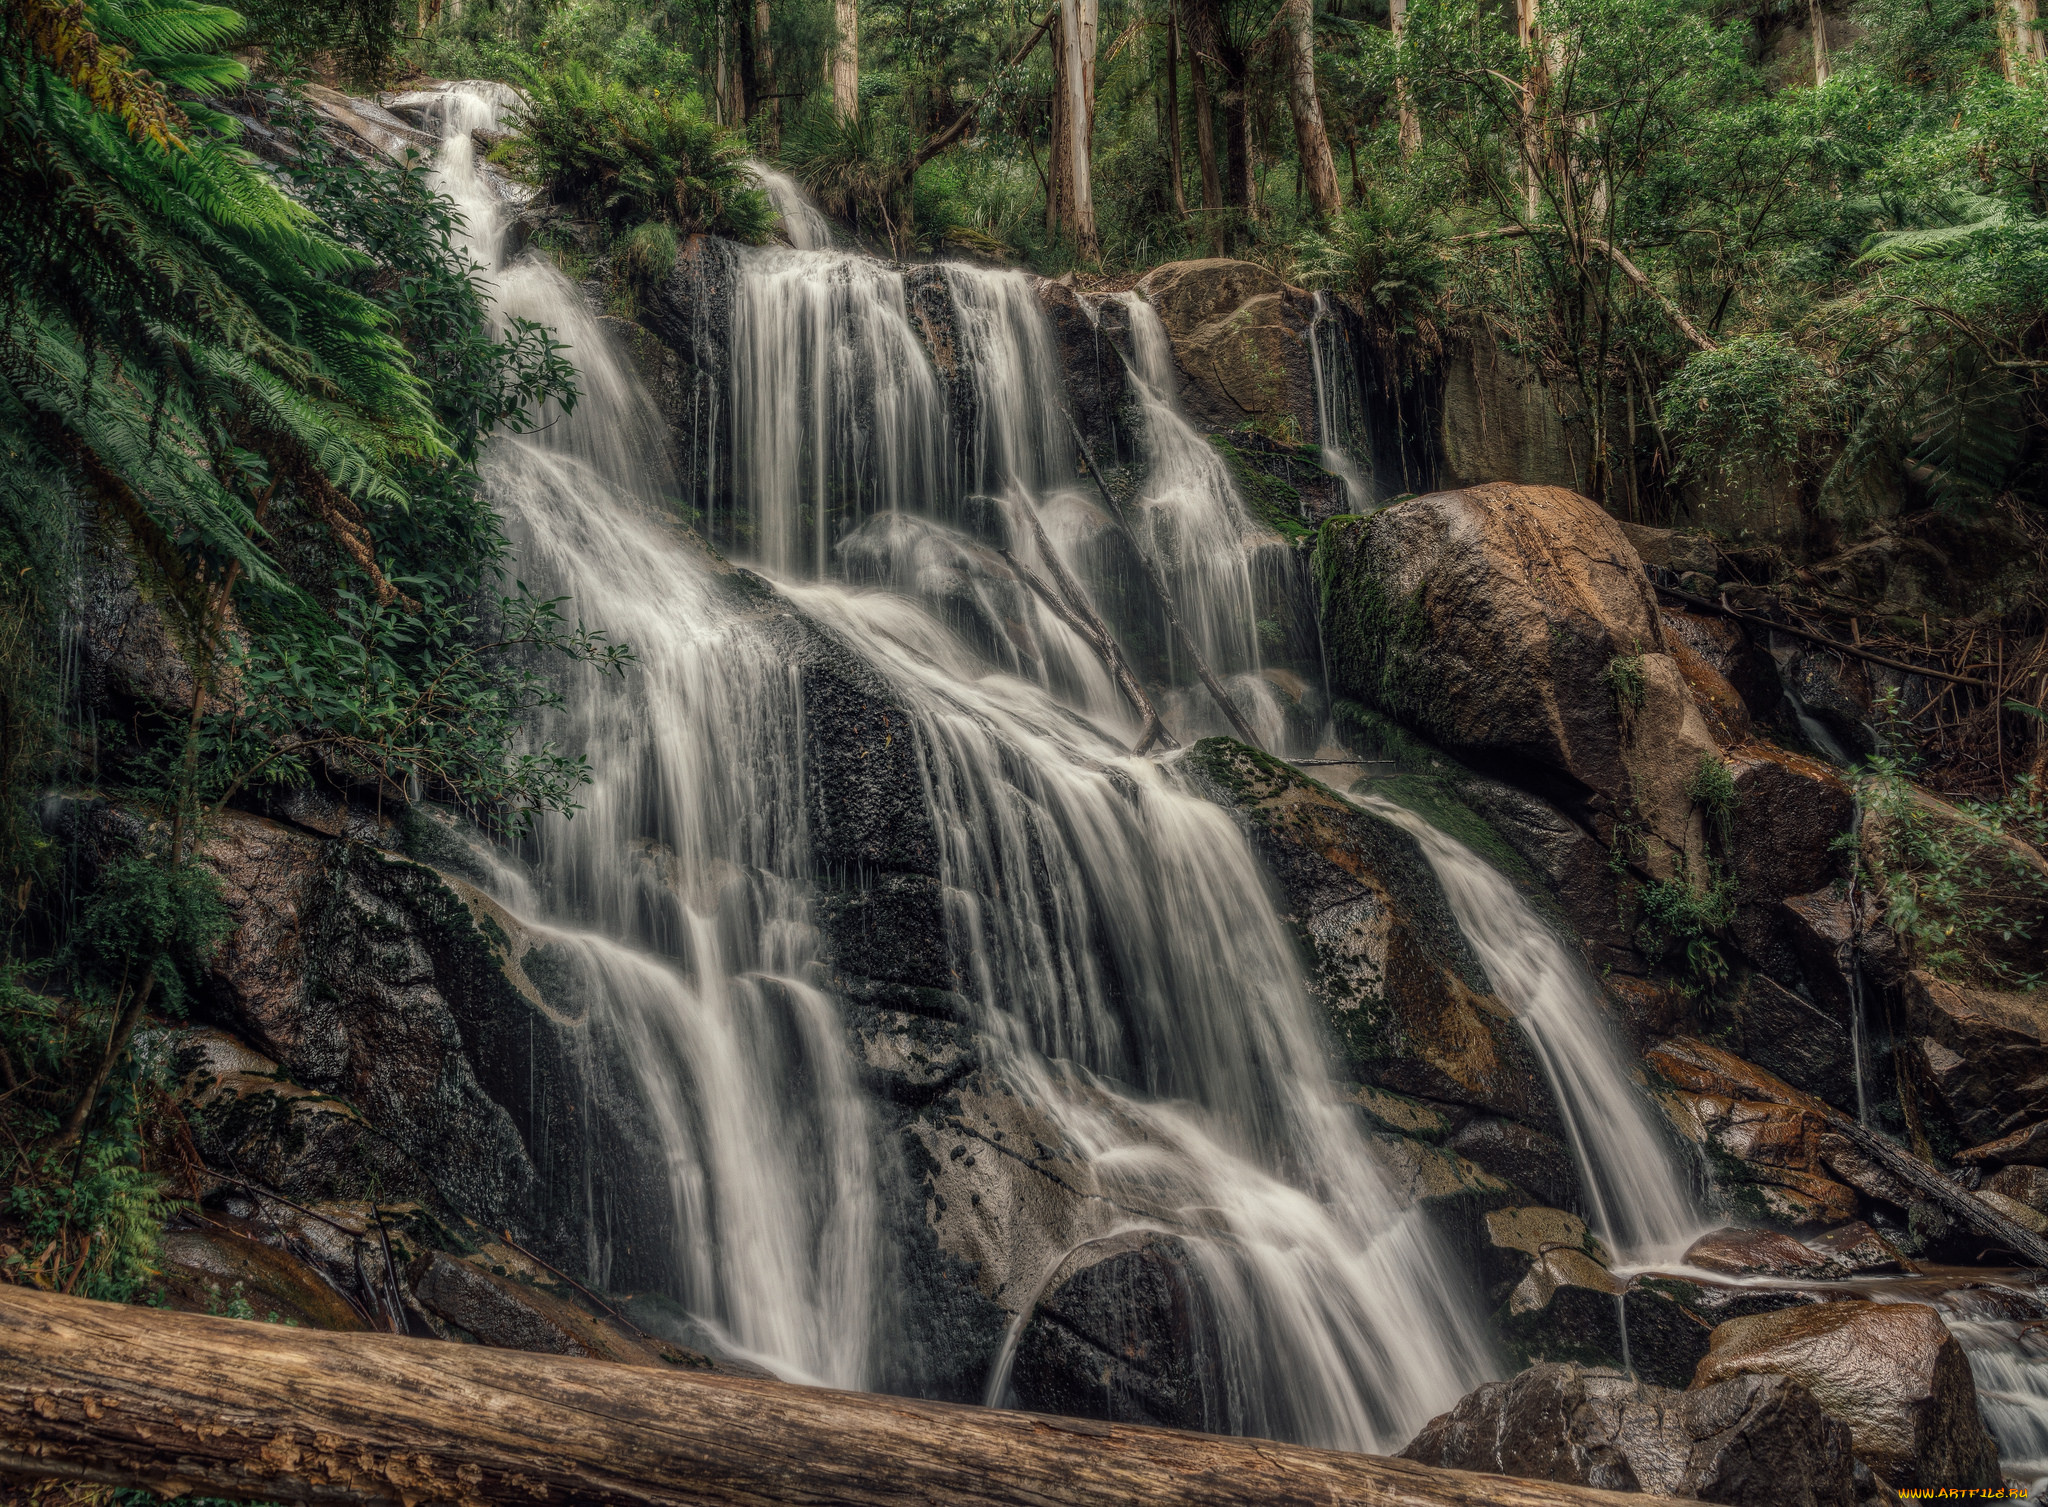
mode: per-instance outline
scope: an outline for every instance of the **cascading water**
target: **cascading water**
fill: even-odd
[[[1349,367],[1342,326],[1331,310],[1327,295],[1318,291],[1315,300],[1315,313],[1307,335],[1316,392],[1318,432],[1322,466],[1342,482],[1347,512],[1367,512],[1377,506],[1377,495],[1371,481],[1350,454],[1351,436],[1354,431],[1354,394],[1358,384],[1342,380]]]
[[[749,169],[761,184],[781,219],[783,231],[791,246],[799,250],[825,250],[834,243],[831,222],[805,196],[792,178],[759,162],[749,162]]]
[[[1243,837],[1220,809],[1180,788],[1170,768],[1133,758],[1045,688],[1059,676],[1001,674],[913,594],[865,591],[820,579],[846,548],[820,522],[832,495],[877,525],[923,508],[926,544],[944,537],[963,476],[1008,488],[1007,506],[1061,506],[1053,432],[1021,381],[1004,397],[992,357],[970,358],[983,425],[963,457],[951,452],[939,384],[909,325],[900,275],[853,255],[771,250],[741,253],[733,323],[734,474],[758,528],[756,553],[785,577],[784,599],[837,640],[858,645],[913,717],[950,911],[948,933],[995,1073],[1055,1126],[1103,1213],[1090,1239],[1143,1228],[1179,1237],[1203,1278],[1221,1362],[1214,1425],[1352,1447],[1389,1449],[1492,1369],[1474,1307],[1420,1221],[1382,1183],[1360,1129],[1331,1087],[1294,955]],[[578,674],[552,736],[591,755],[597,778],[576,821],[544,823],[533,849],[552,942],[638,1070],[668,1170],[677,1241],[675,1294],[726,1341],[789,1375],[858,1386],[882,1376],[874,1139],[834,1000],[820,991],[800,770],[802,706],[794,672],[757,614],[654,510],[668,476],[640,423],[645,402],[571,285],[542,263],[522,262],[499,277],[502,311],[549,322],[575,353],[586,393],[572,417],[539,435],[495,442],[485,476],[514,533],[523,573],[638,652],[626,684]],[[1027,313],[998,275],[947,269],[961,309],[989,311],[985,354]],[[494,206],[480,193],[463,207],[487,222]]]
[[[1645,1097],[1632,1083],[1591,979],[1510,881],[1470,849],[1406,808],[1378,796],[1362,795],[1353,800],[1416,835],[1462,930],[1535,1050],[1558,1105],[1583,1182],[1591,1224],[1618,1255],[1639,1262],[1675,1260],[1704,1227],[1700,1214],[1687,1194],[1691,1182]]]

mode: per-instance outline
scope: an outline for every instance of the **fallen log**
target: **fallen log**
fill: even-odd
[[[826,1390],[707,1373],[670,1372],[378,1334],[336,1334],[109,1304],[0,1286],[0,1473],[280,1502],[686,1504],[711,1507],[784,1503],[952,1507],[1242,1507],[1253,1502],[1281,1507],[1655,1507],[1670,1500],[1438,1469],[1414,1463],[1272,1443]]]

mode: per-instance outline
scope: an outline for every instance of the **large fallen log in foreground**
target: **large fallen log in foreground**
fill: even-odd
[[[222,1496],[304,1502],[667,1504],[930,1504],[934,1507],[1316,1504],[1320,1507],[1652,1507],[1661,1500],[1276,1444],[931,1403],[369,1334],[337,1334],[125,1307],[0,1286],[0,1471]]]

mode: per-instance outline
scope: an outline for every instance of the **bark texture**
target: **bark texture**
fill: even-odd
[[[1337,177],[1320,104],[1315,75],[1313,25],[1313,0],[1285,0],[1281,14],[1288,42],[1289,101],[1307,192],[1317,217],[1326,221],[1336,216],[1341,207]]]
[[[1060,0],[1055,62],[1048,217],[1050,230],[1072,242],[1083,259],[1092,259],[1099,251],[1092,195],[1092,137],[1099,0]]]
[[[620,1367],[602,1362],[373,1335],[341,1335],[101,1303],[0,1287],[0,1472],[213,1495],[297,1502],[672,1504],[950,1504],[954,1507],[1103,1504],[1446,1507],[1652,1507],[1668,1500],[1482,1475],[1288,1445],[805,1388],[775,1382]]]
[[[858,109],[858,0],[835,0],[837,41],[829,56],[829,69],[836,115],[843,120],[855,119]]]

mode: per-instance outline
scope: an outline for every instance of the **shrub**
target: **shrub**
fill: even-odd
[[[525,134],[525,168],[546,185],[555,200],[615,231],[641,222],[660,221],[684,231],[707,231],[755,244],[766,240],[774,224],[773,207],[746,167],[748,148],[744,137],[707,119],[696,96],[640,95],[572,63],[557,71],[528,73],[529,102],[513,122]]]

